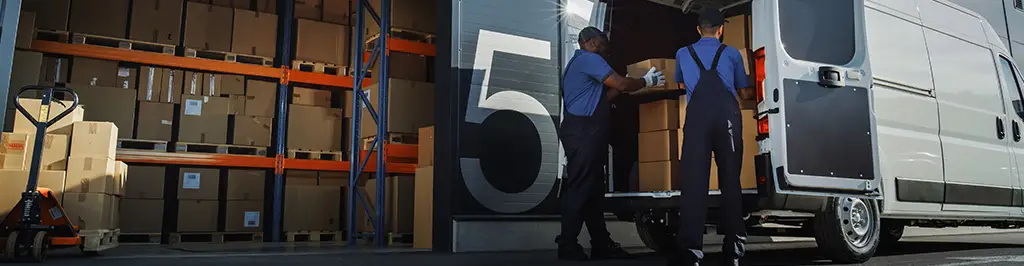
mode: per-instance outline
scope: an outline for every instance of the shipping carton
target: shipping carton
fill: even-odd
[[[172,132],[174,112],[174,104],[153,102],[139,101],[139,112],[137,132],[135,138],[143,140],[157,140],[170,141]]]
[[[68,20],[70,12],[70,4],[71,0],[34,0],[32,1],[23,1],[22,10],[31,12],[35,14],[35,20],[34,25],[36,28],[43,29],[64,31],[68,31]]]
[[[319,171],[319,186],[347,187],[349,186],[349,171]],[[358,185],[360,186],[365,185],[367,178],[364,178],[358,181],[362,182]]]
[[[66,192],[62,204],[67,216],[74,225],[78,226],[80,230],[114,229],[112,218],[118,217],[111,213],[118,210],[113,208],[115,196],[107,194],[95,193]]]
[[[185,142],[189,142],[219,144],[227,144],[227,135],[228,115],[230,107],[230,102],[228,98],[218,97],[200,96],[184,95],[184,102],[181,107],[181,117],[179,127],[179,140]]]
[[[215,6],[191,2],[187,3],[187,16],[185,24],[184,43],[185,47],[194,49],[220,51],[231,51],[232,26],[233,20],[233,9],[227,7]]]
[[[418,167],[426,167],[434,165],[434,145],[435,147],[434,138],[434,129],[433,125],[428,127],[423,127],[419,129],[418,152],[417,158],[418,160]]]
[[[658,71],[662,71],[665,77],[666,82],[664,86],[643,89],[640,93],[644,91],[659,90],[674,90],[679,89],[675,75],[676,63],[674,59],[649,59],[644,61],[643,61],[627,66],[627,76],[636,78],[643,77],[648,72],[651,67],[655,67]]]
[[[98,35],[111,37],[124,38],[128,27],[129,0],[91,0],[86,4],[76,4],[71,6],[69,29],[72,32]]]
[[[229,95],[228,97],[230,102],[229,115],[245,115],[245,105],[247,101],[246,96],[242,95]]]
[[[29,170],[20,170],[2,169],[0,172],[0,217],[7,217],[8,213],[12,210],[21,199],[21,193],[25,191],[29,174]],[[51,190],[55,197],[60,201],[63,197],[65,180],[65,171],[40,171],[37,187],[47,188]]]
[[[415,201],[414,205],[413,224],[413,248],[432,248],[433,218],[433,175],[434,167],[425,167],[417,168],[415,174],[414,195]]]
[[[129,39],[172,45],[178,45],[181,34],[180,27],[183,4],[184,0],[161,0],[157,1],[137,1],[133,3],[130,29],[129,34]]]
[[[741,169],[741,187],[745,189],[757,189],[757,180],[755,166],[755,157],[759,152],[757,139],[757,130],[756,121],[753,117],[757,110],[741,110],[742,124],[743,152],[743,163]]]
[[[647,162],[668,161],[679,160],[680,148],[679,130],[674,129],[672,130],[664,130],[640,133],[638,136],[638,144],[639,146],[638,161],[642,163]]]
[[[39,83],[41,84],[48,83],[65,83],[68,81],[68,77],[70,64],[70,60],[66,58],[44,56],[42,66]]]
[[[138,68],[119,67],[116,78],[115,87],[123,89],[128,89],[134,91],[137,89],[138,77]]]
[[[67,135],[47,134],[44,138],[40,163],[40,170],[66,170],[69,144],[69,138]],[[25,149],[25,153],[23,169],[28,170],[31,165],[31,161],[34,153],[35,134],[28,134]],[[15,138],[17,140],[20,136]],[[6,132],[4,136],[6,137]],[[5,164],[7,163],[5,159]]]
[[[232,115],[231,118],[233,132],[231,144],[252,146],[269,147],[271,143],[271,135],[273,124],[273,119],[268,117],[262,117],[238,115]]]
[[[218,198],[220,179],[220,169],[196,168],[180,168],[178,180],[178,199],[201,200],[217,200]]]
[[[237,75],[217,74],[217,75],[221,76],[221,87],[219,94],[222,95],[245,95],[245,88],[246,84],[245,77],[241,75]]]
[[[384,205],[387,220],[384,225],[391,232],[405,234],[413,232],[413,222],[415,195],[414,185],[415,183],[414,176],[391,176],[386,180],[385,197],[387,202]],[[368,200],[368,205],[375,209],[381,205],[377,203],[376,198],[377,182],[367,182],[365,186],[361,189]],[[369,219],[360,219],[359,224],[360,231],[372,231],[373,226],[369,223]]]
[[[123,197],[133,199],[164,199],[164,188],[166,172],[166,167],[162,166],[148,166],[134,165],[131,166],[124,184],[125,188],[125,193]]]
[[[745,15],[731,17],[726,19],[729,23],[724,24],[725,29],[723,30],[722,39],[723,44],[739,49],[750,47],[747,36],[749,36],[748,21],[751,17]]]
[[[73,156],[68,159],[68,178],[66,188],[66,192],[115,194],[117,191],[115,180],[116,171],[115,166],[115,159],[98,157],[75,157]]]
[[[70,135],[72,131],[72,126],[75,122],[82,121],[84,116],[84,107],[79,105],[66,116],[48,127],[46,131],[50,134],[55,134]],[[35,134],[36,129],[36,125],[32,123],[20,112],[16,112],[14,124],[13,132]],[[39,111],[41,107],[41,100],[37,99],[21,98],[19,101],[23,108],[31,114],[34,118],[39,119]],[[48,110],[48,117],[52,118],[65,111],[72,103],[68,101],[51,101]]]
[[[186,79],[183,70],[164,69],[162,75],[160,86],[160,95],[158,101],[172,103],[181,103],[181,98],[183,86]]]
[[[35,13],[22,11],[19,16],[19,22],[17,28],[15,48],[24,49],[30,49],[35,35]]]
[[[351,13],[350,9],[350,0],[322,0],[323,14],[322,21],[342,25],[353,25],[349,22]],[[356,4],[352,3],[352,8],[354,8]]]
[[[156,102],[160,102],[160,97],[163,93],[162,88],[166,87],[161,85],[164,84],[163,80],[165,69],[151,66],[142,66],[139,71],[138,92],[138,99],[141,101]]]
[[[680,117],[679,101],[675,100],[662,100],[660,101],[641,104],[639,108],[639,132],[650,132],[663,130],[680,129]]]
[[[388,126],[387,132],[408,133],[417,133],[420,127],[433,125],[434,117],[434,84],[430,83],[396,79],[391,78],[389,83]],[[373,107],[377,109],[379,98],[376,94],[378,84],[374,84],[364,89],[364,92],[370,100]],[[361,127],[361,137],[375,136],[377,131],[376,123],[364,123]],[[362,121],[374,121],[364,106],[362,112]]]
[[[331,91],[299,87],[293,87],[292,104],[325,107],[331,107]]]
[[[9,85],[8,102],[8,107],[13,108],[14,99],[20,89],[27,86],[40,84],[39,80],[41,79],[43,62],[43,54],[38,52],[15,50],[13,58]],[[20,97],[24,98],[29,97],[36,98],[37,92],[27,92]]]
[[[126,195],[125,184],[128,177],[128,166],[125,162],[119,161],[115,161],[115,191],[114,195],[121,196]]]
[[[74,134],[72,135],[70,156],[75,157],[93,157],[114,159],[116,150],[117,139],[119,135],[119,130],[117,126],[109,122],[95,122],[82,121],[74,123]]]
[[[255,5],[256,10],[260,12],[272,14],[276,14],[276,10],[277,2],[276,0],[257,0],[256,3],[256,7]],[[244,1],[246,0],[241,0]]]
[[[289,106],[289,115],[287,147],[291,149],[323,150],[340,151],[342,146],[342,110],[340,109],[298,105],[293,104]]]
[[[163,199],[134,199],[126,198],[121,200],[119,211],[124,214],[119,216],[119,225],[122,233],[145,234],[159,234],[162,230],[164,203]]]
[[[216,200],[203,200],[183,199],[178,201],[178,213],[177,232],[212,232],[217,231],[218,216],[219,210],[219,202]]]
[[[262,232],[263,207],[264,207],[263,201],[236,201],[230,200],[226,203],[225,218],[225,231],[230,232]]]
[[[674,160],[672,161],[649,162],[639,163],[639,191],[645,192],[660,191],[666,191],[674,189],[673,182],[677,180],[679,175],[679,161]]]
[[[256,170],[228,169],[227,192],[226,199],[230,201],[236,200],[241,201],[255,201],[262,200],[264,196],[264,186],[267,176],[267,171],[263,170]]]
[[[342,187],[288,185],[285,187],[284,216],[284,231],[317,230],[328,230],[333,231],[340,230],[344,225],[342,222],[341,213],[343,198]]]
[[[223,75],[219,74],[207,73],[203,73],[201,79],[202,77],[202,86],[200,94],[206,96],[220,96],[226,93],[222,93],[223,87]]]
[[[117,76],[119,68],[117,61],[102,60],[82,57],[75,57],[71,68],[70,83],[96,86],[115,87],[118,79]]]
[[[354,96],[354,92],[351,90],[345,90],[342,101],[342,106],[344,106],[344,115],[345,119],[352,118],[353,112],[352,110],[353,106]]]
[[[27,156],[29,147],[32,145],[32,135],[28,133],[14,133],[4,132],[0,137],[0,162],[1,160],[0,169],[17,170],[26,169]]]
[[[135,118],[135,104],[137,95],[136,91],[113,87],[101,87],[75,84],[77,85],[68,85],[75,89],[78,95],[80,104],[90,107],[88,112],[84,113],[84,120],[89,121],[99,121],[112,122],[119,129],[118,138],[133,138],[131,129],[134,128]]]
[[[246,83],[247,84],[245,93],[246,97],[245,110],[245,115],[268,117],[274,117],[275,111],[274,104],[278,87],[276,83],[254,80],[247,80]]]
[[[426,57],[421,55],[393,51],[389,53],[389,76],[394,79],[400,79],[425,82],[430,80],[428,69],[432,67],[428,62]],[[371,80],[375,83],[379,82],[380,70],[380,64],[375,64],[372,70]]]
[[[412,0],[392,0],[392,19],[391,23],[393,28],[424,33],[435,33],[437,29],[436,18],[436,6],[432,1]],[[379,33],[379,26],[368,15],[364,24],[367,28],[368,35]],[[370,0],[372,8],[380,12],[382,6],[380,0]]]
[[[232,32],[232,45],[231,52],[254,55],[272,58],[276,57],[276,43],[278,18],[275,14],[262,13],[248,10],[234,9],[234,28]]]
[[[297,28],[296,60],[300,60],[343,65],[348,64],[348,49],[349,43],[347,37],[349,30],[346,26],[316,21],[304,19],[298,19]]]
[[[184,71],[183,79],[184,86],[181,90],[181,95],[203,95],[204,81],[204,74],[200,72],[190,71]]]
[[[315,171],[301,170],[286,170],[285,175],[286,185],[305,186],[317,186],[318,182],[319,172]]]
[[[294,9],[295,7],[295,17],[297,18],[315,20],[321,20],[323,11],[322,0],[295,0]]]

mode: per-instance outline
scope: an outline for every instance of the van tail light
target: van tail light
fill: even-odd
[[[757,132],[759,136],[762,135],[768,135],[769,131],[768,117],[766,116],[759,118],[757,121]]]
[[[765,58],[766,52],[764,47],[754,50],[755,66],[755,81],[754,85],[755,93],[755,97],[756,103],[764,102],[765,97],[765,93],[764,82],[766,77],[765,72]]]

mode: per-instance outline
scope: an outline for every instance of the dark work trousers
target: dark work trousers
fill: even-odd
[[[689,98],[683,132],[683,142],[680,161],[682,193],[680,199],[681,225],[678,232],[678,242],[683,251],[682,256],[695,261],[701,260],[704,255],[702,251],[708,203],[710,165],[713,153],[718,169],[718,177],[721,194],[721,217],[719,225],[724,233],[723,252],[726,257],[741,258],[745,252],[746,231],[743,217],[740,178],[743,149],[741,121],[739,106],[735,97],[727,88],[717,72],[719,59],[726,46],[722,45],[718,50],[710,69],[705,68],[691,47],[689,51],[702,71],[698,82]]]

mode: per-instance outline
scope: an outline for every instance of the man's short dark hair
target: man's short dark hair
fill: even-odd
[[[724,27],[721,25],[717,25],[717,26],[710,23],[702,23],[699,25],[701,32],[702,35],[711,35],[718,31],[721,27]]]

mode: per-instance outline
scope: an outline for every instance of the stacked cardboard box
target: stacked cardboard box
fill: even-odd
[[[679,100],[661,100],[640,105],[639,114],[638,158],[640,179],[638,183],[638,191],[660,191],[671,190],[679,170],[679,163],[680,135],[681,108]],[[670,59],[651,59],[628,66],[627,71],[630,76],[643,75],[653,66],[666,74],[666,85],[648,89],[653,91],[678,89],[674,84],[674,75],[675,61]]]
[[[191,2],[195,2],[219,6],[250,10],[254,10],[266,13],[276,13],[276,8],[277,0],[259,0],[255,1],[245,0],[188,0]]]
[[[348,179],[340,177],[339,173],[289,170],[286,174],[286,180],[284,208],[284,231],[288,232],[303,231],[336,231],[344,228],[342,212],[344,207],[343,188],[348,186]]]
[[[162,232],[164,212],[164,185],[166,181],[166,166],[132,166],[125,183],[125,192],[120,207],[121,213],[129,213],[133,215],[122,215],[119,220],[120,227],[123,233],[146,234],[153,234]]]
[[[348,61],[350,51],[348,48],[349,43],[348,36],[351,28],[341,25],[305,19],[297,19],[297,34],[296,53],[295,58],[299,60],[333,64],[338,65],[345,65]]]
[[[93,0],[86,4],[81,4],[71,5],[69,21],[69,31],[77,33],[82,33],[121,38],[124,38],[128,25],[129,0]],[[43,19],[51,19],[47,17]]]
[[[432,125],[434,120],[434,84],[430,83],[398,79],[391,78],[389,82],[388,125],[387,132],[414,134],[422,127]],[[374,108],[378,108],[377,84],[373,84],[363,90]],[[363,123],[361,127],[361,136],[364,138],[377,135],[377,126],[373,123]],[[363,121],[373,121],[368,110],[364,107],[361,113]]]
[[[233,15],[233,9],[227,7],[204,4],[188,1],[186,11],[188,15],[185,22],[184,35],[184,46],[188,48],[201,50],[224,51],[231,51],[231,46]]]
[[[186,168],[182,167],[178,176],[178,213],[177,232],[214,232],[218,230],[219,199],[220,177],[221,173],[220,169],[196,168]]]
[[[392,6],[392,18],[391,25],[393,29],[397,29],[429,34],[436,32],[436,6],[433,1],[411,0],[391,0]],[[365,24],[368,37],[379,32],[379,27],[373,19],[367,16]],[[374,10],[381,11],[381,0],[371,0],[370,3]]]
[[[68,31],[68,21],[70,10],[71,0],[36,0],[32,1],[23,1],[22,10],[34,13],[35,17],[33,23],[35,27],[40,29]]]
[[[180,23],[182,16],[183,0],[163,0],[159,1],[138,1],[133,4],[132,9],[130,28],[128,36],[129,39],[146,41],[171,45],[178,45],[181,35]]]
[[[228,169],[228,175],[226,197],[225,221],[224,230],[228,232],[262,232],[262,215],[264,204],[264,186],[267,174],[266,170],[256,170]]]
[[[277,16],[273,14],[241,9],[234,9],[234,27],[232,31],[232,41],[231,52],[254,55],[272,58],[276,56]]]
[[[414,211],[413,218],[413,248],[432,248],[433,212],[433,178],[434,126],[428,127],[420,128],[419,132],[418,161],[418,167],[415,173],[414,182],[414,196],[415,202],[413,207]]]
[[[291,149],[338,151],[342,151],[343,117],[343,111],[342,109],[294,104],[289,105],[289,115],[287,147]]]
[[[228,116],[230,108],[230,98],[222,97],[183,95],[184,101],[181,107],[178,140],[184,142],[219,144],[227,144],[227,136]]]
[[[135,105],[137,93],[134,90],[121,88],[72,84],[68,84],[67,87],[74,89],[78,95],[80,104],[85,106],[89,106],[89,112],[84,113],[84,119],[88,121],[105,121],[114,123],[120,129],[125,129],[125,132],[119,132],[119,137],[126,138],[133,138],[131,129],[135,127]]]
[[[28,133],[23,132],[15,133],[4,132],[0,138],[0,217],[5,217],[20,200],[21,194],[26,188],[34,145],[35,131]],[[50,189],[59,202],[63,197],[65,182],[65,171],[67,164],[68,135],[48,134],[44,141],[42,153],[42,162],[37,186]]]
[[[402,235],[413,233],[414,223],[414,205],[416,201],[415,196],[415,176],[409,175],[399,175],[395,176],[390,176],[385,179],[385,204],[378,204],[376,195],[378,185],[376,180],[371,180],[367,182],[359,188],[362,194],[366,197],[368,206],[373,210],[377,210],[377,208],[384,208],[385,218],[385,228],[388,232]],[[374,227],[369,217],[362,217],[358,220],[357,229],[361,232],[373,232]]]
[[[119,220],[118,196],[124,193],[122,189],[127,168],[120,162],[115,160],[116,141],[118,136],[118,127],[111,122],[91,122],[81,121],[73,123],[73,133],[71,140],[70,156],[68,160],[66,189],[63,206],[68,216],[76,225],[85,230],[94,229],[107,229],[116,228]]]
[[[743,64],[746,72],[748,82],[753,88],[754,80],[753,71],[754,67],[752,59],[753,55],[751,48],[752,34],[751,17],[746,15],[741,15],[728,18],[729,23],[724,26],[723,37],[723,43],[731,47],[738,49],[742,57]],[[742,108],[747,109],[752,109],[756,108],[756,104],[752,90],[746,88],[738,91],[739,100]]]

